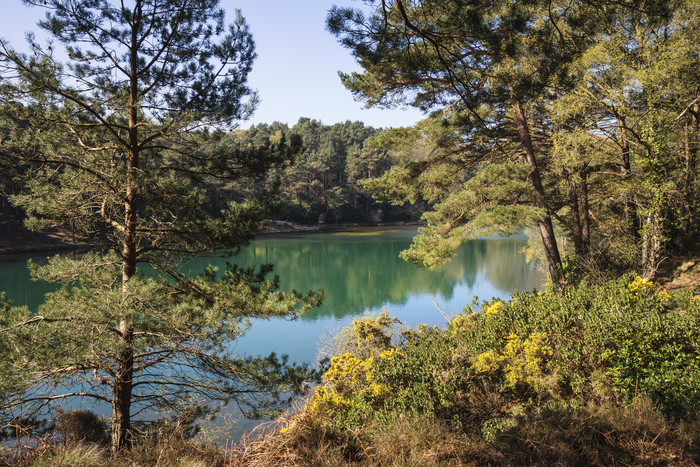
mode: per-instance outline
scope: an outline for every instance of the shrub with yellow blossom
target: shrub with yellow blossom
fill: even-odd
[[[627,286],[627,292],[629,297],[633,300],[638,301],[644,298],[649,299],[653,299],[655,298],[659,300],[661,304],[665,305],[669,304],[671,297],[668,291],[658,288],[654,282],[643,278],[637,275]]]
[[[628,286],[628,292],[630,297],[634,299],[638,298],[643,295],[647,295],[652,294],[656,291],[656,286],[651,280],[644,279],[638,275]]]
[[[504,304],[504,302],[498,299],[492,302],[486,306],[482,309],[482,313],[485,315],[494,315],[499,313],[499,311]]]
[[[659,290],[651,282],[633,277],[625,277],[600,285],[580,284],[559,294],[518,292],[510,302],[495,300],[471,307],[450,321],[447,330],[426,326],[396,339],[390,337],[394,322],[386,316],[361,318],[362,322],[353,324],[344,331],[346,345],[331,362],[320,386],[307,406],[316,421],[339,430],[351,430],[354,438],[361,427],[385,427],[403,414],[424,415],[448,421],[454,427],[479,424],[486,432],[498,435],[537,411],[536,406],[543,403],[566,404],[611,397],[613,392],[623,402],[641,394],[647,394],[664,413],[679,417],[694,413],[691,409],[700,405],[700,301],[692,298],[693,292],[682,293]]]
[[[387,393],[387,387],[378,381],[373,371],[373,367],[377,361],[390,360],[398,353],[394,347],[390,349],[381,351],[378,355],[366,358],[359,358],[351,353],[347,352],[339,356],[332,358],[330,366],[322,377],[323,384],[318,387],[308,406],[312,414],[319,418],[341,416],[354,409],[366,409],[377,404]]]
[[[457,335],[463,335],[469,332],[474,330],[476,326],[477,314],[469,312],[465,314],[463,313],[458,315],[451,320],[449,324],[448,329],[449,333],[454,336]]]
[[[546,332],[535,332],[523,341],[516,334],[512,333],[508,336],[503,352],[497,352],[493,350],[489,350],[478,355],[473,359],[472,366],[474,370],[482,373],[497,370],[503,371],[506,385],[513,388],[520,384],[526,384],[537,390],[543,389],[543,384],[548,361],[552,354],[552,349],[547,343]]]
[[[667,303],[670,301],[671,297],[667,290],[661,290],[657,292],[657,296],[661,299],[663,303]]]
[[[325,352],[335,355],[349,353],[364,359],[393,347],[392,342],[397,340],[400,333],[399,329],[401,324],[397,318],[391,316],[384,310],[376,317],[371,314],[355,319],[331,339]]]

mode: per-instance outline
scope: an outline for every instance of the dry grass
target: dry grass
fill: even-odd
[[[286,417],[274,425],[266,426],[251,434],[245,435],[239,444],[235,448],[231,460],[231,466],[306,466],[310,465],[323,466],[338,466],[353,465],[353,459],[358,457],[352,441],[347,434],[342,434],[313,419],[305,411],[295,415]]]
[[[504,432],[492,443],[481,437],[467,436],[451,428],[448,423],[428,417],[401,417],[393,423],[366,433],[340,432],[302,415],[244,437],[241,443],[228,450],[221,450],[208,446],[173,441],[170,445],[141,445],[112,460],[106,450],[93,445],[80,444],[70,447],[56,447],[38,452],[12,465],[39,467],[72,466],[124,467],[129,466],[205,467],[254,466],[474,466],[489,465],[510,466],[529,465],[540,466],[563,465],[610,466],[621,465],[700,466],[699,433],[698,424],[671,426],[643,401],[636,406],[620,408],[591,407],[571,412],[553,411],[527,415],[513,428]]]
[[[532,465],[540,466],[561,465],[610,466],[636,465],[700,466],[700,426],[696,424],[674,424],[666,420],[646,398],[636,398],[632,404],[622,407],[603,403],[575,409],[560,407],[531,409],[514,418],[512,424],[494,439],[477,435],[482,427],[466,427],[465,431],[454,430],[449,423],[430,417],[415,417],[403,416],[394,422],[381,427],[366,427],[362,433],[335,430],[303,413],[254,436],[245,438],[230,458],[230,465],[243,466],[464,466],[490,465],[509,466]]]
[[[526,414],[519,420],[517,426],[503,433],[492,448],[502,455],[504,465],[577,465],[598,466],[621,465],[652,465],[697,466],[700,461],[700,431],[697,425],[675,425],[669,422],[656,410],[648,399],[639,397],[627,406],[594,405],[577,409],[545,409]]]
[[[360,430],[339,429],[312,417],[304,410],[285,416],[277,422],[263,425],[243,438],[240,443],[227,449],[219,449],[212,445],[184,439],[180,431],[162,431],[142,439],[137,446],[120,454],[119,458],[110,458],[108,450],[95,444],[80,443],[74,446],[45,445],[8,465],[40,467],[75,466],[123,467],[131,466],[206,467],[255,466],[475,466],[487,465],[510,466],[530,465],[539,466],[561,465],[612,466],[619,465],[700,466],[700,426],[697,422],[680,424],[666,420],[647,398],[637,396],[631,404],[622,406],[614,400],[600,400],[583,407],[561,404],[535,405],[513,410],[507,424],[487,435],[485,418],[494,408],[488,408],[472,417],[465,414],[462,421],[470,424],[458,430],[449,422],[430,416],[399,416],[395,421],[364,427]],[[489,400],[487,386],[475,400],[496,404],[497,398]]]

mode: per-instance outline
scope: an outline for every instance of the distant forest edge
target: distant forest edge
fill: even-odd
[[[372,224],[388,222],[416,222],[425,210],[422,202],[412,205],[399,206],[375,200],[367,188],[363,187],[362,180],[381,176],[392,167],[407,162],[408,154],[404,151],[380,149],[372,144],[372,138],[382,131],[357,121],[326,125],[316,119],[302,118],[291,128],[285,123],[260,124],[228,132],[201,132],[198,136],[201,142],[200,150],[205,155],[215,152],[239,153],[255,149],[250,154],[262,154],[266,151],[273,152],[279,144],[287,140],[296,153],[292,163],[283,163],[255,181],[219,183],[208,177],[202,177],[201,184],[206,187],[211,201],[212,214],[216,215],[225,206],[228,199],[243,199],[261,187],[279,181],[279,197],[274,219],[308,226],[351,223]],[[0,176],[2,187],[0,198],[0,231],[5,236],[25,241],[61,241],[57,236],[47,238],[23,228],[24,212],[19,208],[12,206],[6,195],[21,192],[23,186],[3,172]],[[69,235],[65,239],[72,242],[70,225],[61,225],[62,230]]]
[[[280,179],[280,199],[276,218],[306,225],[349,223],[353,222],[366,223],[417,221],[423,211],[420,203],[416,206],[397,206],[374,200],[369,190],[363,186],[362,180],[379,177],[395,165],[403,165],[409,156],[404,152],[381,149],[372,144],[372,139],[382,131],[357,121],[325,125],[314,119],[302,118],[290,129],[285,123],[259,124],[251,127],[247,130],[236,130],[224,136],[217,144],[234,151],[274,146],[283,138],[296,138],[299,150],[292,163],[271,170],[265,177],[265,183]],[[226,186],[214,192],[224,196],[245,191],[246,187]]]

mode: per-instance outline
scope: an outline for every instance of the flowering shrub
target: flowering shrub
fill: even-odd
[[[552,354],[552,349],[546,342],[546,333],[532,333],[524,342],[514,333],[509,335],[504,349],[501,353],[490,350],[476,356],[473,360],[473,368],[478,372],[488,372],[496,370],[503,371],[506,384],[514,389],[518,385],[529,385],[538,390],[545,388],[543,382],[548,361]]]
[[[340,356],[334,357],[331,361],[331,365],[327,372],[322,376],[324,385],[332,386],[337,393],[342,394],[346,396],[352,394],[358,385],[367,381],[368,373],[371,367],[372,358],[361,360],[350,353],[346,353]]]
[[[339,430],[391,424],[403,415],[436,417],[458,428],[478,425],[479,429],[471,432],[497,436],[517,425],[544,404],[576,410],[588,401],[628,401],[641,394],[651,399],[665,414],[683,418],[697,413],[700,402],[700,301],[692,299],[690,293],[669,293],[640,278],[624,277],[600,286],[583,283],[560,294],[517,293],[510,302],[498,300],[483,303],[480,313],[469,307],[451,321],[446,330],[426,326],[403,334],[403,340],[389,339],[389,332],[398,322],[387,316],[359,319],[345,331],[346,349],[333,359],[308,407],[318,420],[330,420]]]
[[[477,314],[469,312],[470,313],[464,313],[457,316],[451,320],[448,326],[448,331],[450,335],[455,336],[469,332],[476,326],[477,318]]]
[[[644,279],[639,276],[637,276],[627,287],[629,294],[631,298],[637,298],[641,296],[650,294],[656,292],[656,287],[653,282],[646,279]]]
[[[398,339],[399,332],[395,327],[400,324],[397,318],[391,317],[386,311],[382,311],[377,317],[370,315],[356,319],[348,326],[340,331],[333,339],[333,349],[337,354],[344,353],[350,353],[360,358],[366,358],[392,348],[393,344],[392,342]]]
[[[322,418],[327,417],[353,418],[353,411],[358,411],[368,410],[377,405],[387,393],[387,386],[379,382],[373,369],[377,362],[392,360],[397,353],[396,348],[381,351],[377,356],[361,359],[349,352],[333,358],[329,367],[322,377],[323,384],[317,388],[309,404],[310,413]]]
[[[503,302],[502,301],[497,299],[487,305],[482,309],[482,313],[485,315],[493,315],[498,314],[499,310],[503,304]]]

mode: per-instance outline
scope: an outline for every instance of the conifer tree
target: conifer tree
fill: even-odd
[[[239,11],[228,27],[217,0],[24,0],[25,4],[47,8],[46,18],[38,24],[54,41],[45,47],[30,35],[28,54],[13,50],[6,41],[0,41],[1,93],[7,124],[0,148],[5,159],[30,166],[24,193],[11,199],[28,213],[30,227],[64,226],[81,237],[104,242],[105,250],[88,253],[77,259],[54,257],[45,265],[31,265],[33,277],[62,284],[35,314],[19,308],[3,315],[0,333],[9,353],[3,353],[3,407],[40,411],[48,404],[76,397],[111,404],[111,445],[115,452],[130,442],[131,417],[145,410],[177,409],[181,404],[232,400],[259,410],[275,404],[279,391],[294,392],[309,372],[278,359],[239,356],[231,344],[246,330],[250,317],[292,316],[312,306],[318,295],[280,294],[275,279],[267,279],[268,267],[255,272],[231,266],[225,271],[207,270],[192,278],[178,272],[179,261],[192,255],[234,252],[251,239],[270,207],[276,187],[270,185],[252,198],[231,200],[221,211],[213,211],[201,181],[259,178],[268,168],[284,164],[298,148],[297,142],[281,140],[263,150],[214,151],[206,154],[197,149],[203,132],[215,139],[253,111],[257,97],[245,82],[255,57],[253,37]],[[65,46],[64,56],[54,51],[54,45]]]
[[[597,249],[614,262],[632,265],[645,279],[653,279],[666,254],[685,254],[695,248],[697,241],[697,191],[698,105],[697,66],[698,2],[688,1],[681,4],[667,20],[658,23],[643,12],[631,11],[619,16],[617,22],[599,35],[594,46],[590,47],[572,69],[578,84],[551,109],[558,128],[553,138],[560,161],[586,165],[590,174],[590,202],[585,202],[595,214]]]
[[[353,53],[364,71],[340,76],[345,86],[369,105],[390,106],[406,102],[431,114],[431,119],[405,134],[418,146],[429,147],[428,154],[385,176],[374,188],[401,200],[423,198],[435,203],[433,210],[424,216],[428,224],[403,256],[419,264],[434,266],[448,259],[465,237],[496,232],[507,234],[532,224],[538,228],[554,290],[561,290],[565,282],[554,226],[562,201],[554,189],[558,181],[549,170],[552,127],[545,106],[572,86],[567,68],[591,44],[601,24],[613,20],[618,7],[652,8],[655,2],[631,1],[609,6],[583,0],[571,2],[544,1],[366,0],[369,10],[333,7],[328,16],[327,26]]]

